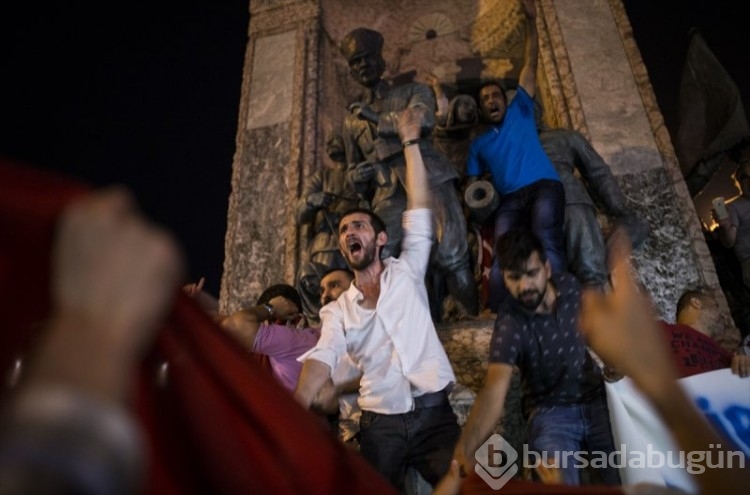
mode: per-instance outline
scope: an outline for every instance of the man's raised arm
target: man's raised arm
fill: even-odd
[[[406,177],[407,209],[417,209],[430,207],[428,178],[419,146],[422,119],[427,115],[426,108],[420,106],[414,106],[393,114],[393,118],[403,146],[406,163]]]
[[[526,19],[526,29],[524,60],[524,64],[521,70],[519,78],[519,84],[532,98],[535,94],[536,76],[538,61],[539,45],[538,32],[536,24],[537,10],[535,0],[522,0],[523,7]]]

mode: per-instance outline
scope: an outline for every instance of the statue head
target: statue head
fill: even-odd
[[[445,127],[452,129],[458,129],[470,127],[478,122],[479,113],[476,101],[471,95],[461,94],[453,98],[450,102]]]
[[[334,162],[338,163],[342,163],[346,160],[343,140],[340,133],[333,131],[329,136],[326,143],[326,152],[329,158]]]
[[[383,37],[379,32],[365,28],[357,28],[347,34],[343,39],[340,46],[341,53],[346,59],[350,68],[350,73],[362,86],[371,87],[378,83],[385,69],[385,63],[382,57]]]

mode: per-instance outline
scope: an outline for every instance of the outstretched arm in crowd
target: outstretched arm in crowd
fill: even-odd
[[[218,318],[221,327],[251,353],[254,349],[255,340],[262,321],[289,320],[295,320],[299,315],[299,308],[290,300],[282,296],[276,296],[269,301],[268,304],[256,306],[238,311],[228,316]]]
[[[214,296],[202,290],[205,283],[205,277],[201,277],[197,283],[191,283],[183,286],[183,292],[191,298],[195,300],[198,305],[210,316],[216,321],[219,322],[224,317],[219,314],[219,302]]]
[[[393,114],[393,119],[404,149],[406,164],[406,177],[407,209],[430,208],[428,177],[419,146],[421,126],[429,111],[425,106],[415,105]]]
[[[31,371],[29,385],[73,385],[81,391],[99,399],[116,402],[123,398],[130,375],[129,370],[151,337],[177,292],[183,265],[182,255],[171,237],[139,216],[132,198],[123,190],[111,189],[90,195],[67,208],[61,219],[53,253],[52,293],[54,310],[46,339],[39,349]]]
[[[296,304],[282,296],[273,297],[267,304],[240,310],[228,316],[220,314],[218,300],[202,290],[205,281],[202,277],[198,283],[194,283],[183,286],[183,292],[193,299],[225,330],[247,350],[252,352],[257,334],[263,321],[286,320],[294,320],[300,315]]]
[[[727,446],[727,442],[719,436],[676,383],[678,375],[664,337],[657,325],[655,315],[650,302],[639,293],[631,276],[629,263],[630,251],[628,238],[620,233],[613,243],[613,252],[609,254],[612,263],[613,291],[608,295],[592,292],[586,294],[581,315],[581,324],[591,347],[604,361],[615,366],[631,378],[654,406],[682,450],[686,452],[710,452],[714,462],[721,455],[719,445]],[[750,471],[736,466],[719,469],[707,467],[704,463],[705,471],[695,476],[703,495],[719,494],[723,495],[745,493],[750,483]]]
[[[536,25],[537,9],[535,0],[522,0],[522,3],[526,21],[525,30],[526,28],[524,58],[524,62],[519,77],[519,86],[523,87],[527,94],[533,98],[535,94],[536,80],[536,73],[538,65],[539,42],[538,35],[538,30]]]
[[[474,469],[476,462],[474,454],[481,444],[489,437],[503,413],[505,399],[510,386],[513,371],[513,367],[507,364],[491,363],[488,368],[485,382],[472,407],[455,448],[451,467],[440,483],[439,488],[434,492],[442,494],[457,493],[465,476]]]
[[[131,197],[124,190],[111,189],[89,195],[71,204],[62,214],[54,243],[51,276],[52,313],[44,337],[31,360],[27,379],[4,410],[0,431],[0,493],[110,493],[114,495],[137,493],[144,460],[134,422],[124,408],[135,367],[177,293],[182,272],[182,256],[171,237],[139,216]]]

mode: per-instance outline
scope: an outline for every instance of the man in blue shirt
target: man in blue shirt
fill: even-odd
[[[555,272],[564,271],[566,266],[563,228],[565,203],[563,186],[556,171],[540,144],[535,123],[533,102],[539,47],[536,23],[536,7],[533,0],[523,0],[526,22],[525,61],[519,76],[519,86],[515,97],[509,106],[504,89],[496,82],[487,83],[479,90],[479,103],[484,117],[491,125],[489,129],[473,141],[470,149],[466,172],[469,184],[487,171],[502,200],[496,213],[494,231],[495,242],[504,232],[527,227],[541,240],[546,256]],[[490,309],[496,310],[503,288],[500,267],[495,259],[490,275]]]

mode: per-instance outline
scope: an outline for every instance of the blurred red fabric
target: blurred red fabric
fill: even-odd
[[[291,395],[272,379],[255,358],[242,349],[214,324],[189,298],[180,294],[167,321],[157,335],[152,349],[135,372],[133,411],[144,432],[149,456],[146,492],[155,494],[258,493],[291,494],[390,493],[394,490],[364,460],[341,445],[316,416],[299,407]],[[66,203],[90,189],[79,183],[25,166],[0,161],[0,305],[4,329],[0,334],[0,370],[9,371],[18,357],[29,359],[49,312],[49,282],[50,252],[57,216]],[[165,362],[168,370],[165,381],[158,379]],[[2,396],[10,390],[3,386]]]
[[[273,380],[257,356],[249,354],[223,332],[181,291],[170,315],[156,336],[153,348],[134,372],[133,413],[142,429],[147,447],[148,469],[145,492],[153,495],[224,493],[321,494],[394,494],[393,488],[360,457],[339,443],[316,416],[302,409],[282,386]],[[57,216],[67,202],[91,189],[74,181],[0,159],[0,312],[4,326],[0,335],[0,370],[10,370],[17,358],[29,359],[50,310],[49,285],[50,252]],[[511,479],[502,489],[502,493],[528,494],[539,493],[622,493],[619,488],[550,486]],[[497,494],[475,473],[470,473],[461,493]],[[11,389],[2,386],[0,399]]]

